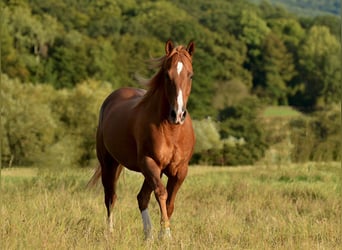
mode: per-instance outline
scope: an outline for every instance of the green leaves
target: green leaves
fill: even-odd
[[[1,97],[3,107],[1,109],[1,122],[2,138],[4,147],[1,153],[7,157],[12,159],[12,164],[28,165],[38,161],[41,154],[45,151],[48,146],[54,142],[55,132],[57,125],[56,121],[52,117],[51,110],[48,101],[53,91],[52,87],[45,85],[35,86],[31,84],[22,84],[18,81],[12,80],[3,75]],[[6,165],[11,163],[8,161]]]
[[[111,87],[109,83],[102,83],[95,81],[88,81],[78,85],[73,90],[55,90],[49,85],[41,85],[23,84],[17,81],[10,79],[4,75],[2,81],[2,85],[1,98],[2,102],[1,113],[2,151],[5,167],[9,164],[24,165],[29,165],[33,164],[37,165],[62,164],[86,164],[95,157],[94,150],[95,132],[97,124],[98,111],[103,100],[111,92]]]
[[[23,163],[32,162],[31,156],[41,151],[52,155],[63,148],[78,148],[73,156],[63,158],[67,162],[86,162],[91,154],[91,129],[87,130],[74,119],[79,115],[83,122],[92,124],[97,113],[89,107],[96,100],[87,94],[88,89],[100,95],[98,87],[107,91],[124,86],[139,86],[135,79],[138,74],[149,78],[156,72],[148,67],[146,60],[164,55],[164,42],[170,38],[177,44],[186,44],[193,39],[196,46],[193,63],[194,77],[188,108],[193,119],[201,121],[209,116],[214,121],[223,118],[218,128],[221,133],[219,139],[210,125],[213,141],[220,141],[218,148],[206,149],[220,151],[217,161],[223,163],[222,154],[231,143],[243,138],[247,144],[240,144],[230,151],[234,157],[241,151],[245,157],[260,154],[245,145],[250,145],[245,133],[252,134],[255,117],[249,117],[250,113],[241,110],[251,108],[245,99],[255,96],[264,103],[274,105],[291,105],[314,109],[340,102],[341,89],[339,27],[339,20],[336,16],[296,17],[282,7],[263,2],[258,6],[246,1],[203,0],[149,1],[128,0],[124,1],[115,0],[81,1],[30,0],[26,1],[6,1],[1,3],[1,71],[7,75],[5,92],[10,108],[4,121],[9,122],[16,128],[30,131],[30,140],[36,144],[30,152],[22,142],[23,136],[12,130],[7,129],[13,137],[5,140],[7,151],[21,158]],[[50,129],[44,136],[35,132],[29,116],[35,117],[40,113],[45,114],[46,124],[64,129]],[[35,107],[27,112],[18,102],[24,100]],[[81,110],[70,104],[75,99],[78,106],[90,113],[89,117],[83,117]],[[64,134],[70,126],[79,135],[88,134],[81,139],[70,133]],[[247,116],[249,120],[239,116],[228,117],[232,109]],[[48,103],[39,91],[44,92],[55,106]],[[13,120],[17,116],[23,118],[22,124]],[[52,146],[43,146],[42,140]],[[103,88],[100,82],[107,82]],[[35,99],[29,93],[34,93]]]
[[[321,26],[313,26],[308,32],[307,37],[301,47],[299,54],[300,58],[299,63],[302,70],[301,73],[301,77],[305,85],[305,97],[311,106],[328,104],[339,100],[341,91],[340,84],[341,80],[340,67],[340,56],[341,46],[336,37],[332,35],[327,27]]]

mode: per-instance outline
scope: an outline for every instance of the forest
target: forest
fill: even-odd
[[[308,16],[295,14],[284,7],[265,1],[202,0],[146,1],[136,0],[60,1],[44,0],[1,0],[1,160],[4,166],[62,164],[90,165],[95,157],[94,140],[99,107],[104,98],[114,89],[124,86],[138,86],[137,77],[151,77],[155,72],[148,67],[147,60],[163,55],[165,41],[170,38],[177,44],[186,44],[192,39],[196,45],[194,60],[194,81],[188,107],[194,121],[197,142],[193,163],[202,163],[218,165],[238,165],[253,164],[262,159],[273,147],[290,139],[289,155],[291,161],[326,160],[340,160],[340,126],[341,70],[340,17],[329,14]],[[262,119],[262,111],[269,106],[286,106],[297,110],[300,115],[285,121]],[[340,13],[339,2],[325,1],[332,10],[326,9],[324,13]],[[284,129],[284,135],[271,136],[273,125],[278,122]]]
[[[294,12],[300,15],[306,15],[310,16],[325,15],[330,14],[339,16],[340,12],[341,4],[339,0],[284,0],[270,0],[270,2],[275,4],[284,6],[292,12]],[[264,0],[253,0],[253,1],[258,3]]]

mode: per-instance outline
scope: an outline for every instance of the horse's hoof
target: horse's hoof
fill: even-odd
[[[109,234],[113,234],[114,230],[113,227],[108,227],[107,230]]]
[[[171,239],[172,238],[171,233],[171,232],[170,228],[164,228],[166,229],[161,229],[159,233],[159,238],[160,240],[164,240]]]
[[[145,230],[144,235],[144,240],[147,241],[153,241],[153,236],[151,231],[146,232]]]

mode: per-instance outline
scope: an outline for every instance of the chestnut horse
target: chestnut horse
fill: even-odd
[[[112,210],[117,199],[116,184],[123,166],[130,170],[142,173],[145,179],[137,198],[143,222],[144,232],[146,238],[152,237],[151,230],[152,226],[148,211],[148,206],[152,190],[160,207],[161,219],[160,237],[170,237],[170,218],[173,212],[176,194],[185,178],[188,170],[188,163],[192,155],[195,141],[194,132],[191,119],[186,108],[191,89],[193,72],[192,65],[192,57],[194,50],[194,43],[190,42],[186,48],[182,46],[175,47],[169,39],[165,46],[166,55],[155,60],[160,68],[154,77],[148,81],[148,90],[132,88],[120,88],[109,95],[102,104],[97,132],[96,143],[97,155],[100,165],[89,183],[94,184],[101,176],[104,189],[105,203],[107,210],[109,228],[112,232]],[[161,180],[164,173],[168,178],[166,189]]]

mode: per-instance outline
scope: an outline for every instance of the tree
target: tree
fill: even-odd
[[[88,80],[79,84],[72,89],[64,89],[58,90],[56,97],[50,103],[52,111],[60,125],[60,130],[56,137],[57,137],[57,145],[63,144],[69,141],[73,141],[73,147],[75,148],[69,153],[72,153],[76,152],[73,157],[73,162],[82,165],[87,165],[91,159],[95,158],[95,140],[96,128],[98,121],[99,111],[102,103],[107,96],[111,93],[112,87],[108,82],[101,82],[92,80]],[[66,151],[62,153],[66,155],[70,152]]]
[[[250,96],[250,91],[245,84],[238,80],[237,79],[233,79],[233,80],[225,82],[219,82],[215,87],[216,92],[215,93],[213,100],[213,105],[216,109],[220,110],[226,107],[236,106],[239,102],[246,98]]]
[[[51,48],[51,55],[49,59],[54,61],[53,62],[51,69],[53,73],[57,73],[56,82],[53,83],[56,88],[68,87],[72,87],[91,76],[88,71],[88,67],[91,63],[92,58],[90,57],[88,47],[91,41],[84,36],[78,32],[74,31],[75,32],[68,32],[65,37],[56,39],[55,46]]]
[[[240,19],[242,31],[239,37],[241,41],[242,41],[247,45],[248,49],[248,55],[254,57],[258,57],[261,53],[260,49],[263,43],[265,38],[271,30],[267,25],[267,24],[263,19],[259,17],[255,11],[251,10],[244,10],[241,14],[241,19]]]
[[[118,5],[117,1],[104,0],[91,1],[90,4],[86,5],[87,12],[89,16],[89,22],[87,28],[89,36],[93,37],[97,37],[101,36],[103,37],[107,37],[115,35],[119,33],[122,25],[121,10]]]
[[[245,165],[252,164],[264,156],[265,151],[268,147],[266,143],[262,128],[258,120],[258,117],[261,106],[260,102],[254,97],[250,97],[245,99],[236,105],[222,109],[219,113],[220,129],[221,138],[227,142],[224,145],[224,156],[226,164],[236,165],[241,164]],[[232,137],[239,141],[230,146],[228,139]]]
[[[299,22],[294,18],[288,19],[290,18],[276,18],[268,20],[268,21],[273,33],[281,39],[287,48],[289,52],[290,52],[295,55],[296,55],[299,46],[302,40],[305,36],[305,31],[301,26]]]
[[[1,110],[1,116],[2,144],[4,147],[1,153],[5,155],[4,160],[7,159],[6,164],[29,165],[34,163],[38,164],[41,160],[42,155],[47,151],[48,146],[54,143],[57,125],[53,118],[51,110],[47,102],[47,100],[53,96],[53,89],[51,86],[43,85],[36,86],[31,84],[22,84],[15,80],[11,80],[3,74],[1,97],[3,106]]]
[[[300,77],[305,87],[303,97],[306,105],[313,106],[318,106],[336,102],[340,100],[341,92],[340,84],[341,80],[340,67],[340,54],[341,46],[337,39],[332,35],[327,27],[321,26],[313,26],[308,32],[307,36],[300,49],[299,55]]]
[[[264,82],[260,84],[265,85],[264,94],[267,99],[273,104],[287,105],[287,101],[288,95],[292,92],[288,84],[292,79],[296,73],[295,72],[295,66],[293,62],[292,56],[287,50],[283,42],[274,34],[270,33],[266,38],[263,46],[262,65],[262,70],[263,74]]]
[[[195,132],[196,138],[195,153],[201,153],[207,151],[211,149],[222,149],[222,143],[220,140],[220,135],[218,131],[217,126],[209,117],[208,119],[198,120],[194,120],[193,124]]]
[[[196,137],[196,142],[192,162],[198,164],[205,164],[216,165],[218,160],[220,165],[224,164],[222,161],[222,157],[218,156],[223,154],[222,153],[223,144],[221,140],[220,141],[220,136],[217,124],[210,118],[199,120],[194,120],[193,123],[194,128]]]

